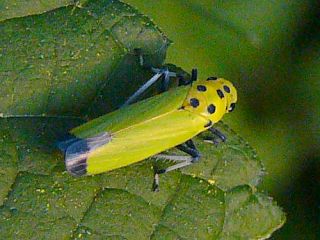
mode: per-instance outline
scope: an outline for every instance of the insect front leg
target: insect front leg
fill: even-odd
[[[212,127],[208,129],[213,135],[213,137],[211,138],[206,138],[205,140],[206,142],[210,142],[214,144],[215,145],[217,145],[221,142],[219,141],[224,142],[227,140],[227,137],[221,132],[215,128],[213,127]],[[218,140],[217,139],[217,138],[221,140],[220,141]]]
[[[164,169],[155,169],[153,188],[154,191],[159,191],[159,175],[165,173],[178,169],[185,167],[199,161],[199,160],[201,156],[199,152],[191,139],[182,144],[177,146],[178,149],[188,154],[190,156],[181,156],[173,155],[159,154],[154,156],[155,158],[160,159],[164,159],[173,161],[178,162],[180,162],[176,164]]]

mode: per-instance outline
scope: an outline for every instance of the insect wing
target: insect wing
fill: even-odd
[[[111,141],[111,136],[109,133],[105,132],[103,133],[93,137],[82,139],[77,139],[73,141],[72,142],[66,149],[65,154],[65,160],[66,168],[70,174],[74,175],[75,176],[81,176],[86,174],[87,172],[87,157],[89,153],[106,144]]]
[[[120,130],[124,129],[133,125],[138,124],[167,113],[172,111],[181,107],[189,91],[190,86],[182,86],[178,88],[155,96],[112,112],[90,121],[71,130],[71,133],[75,136],[81,138],[86,138],[98,135],[99,133],[104,132],[114,133]]]

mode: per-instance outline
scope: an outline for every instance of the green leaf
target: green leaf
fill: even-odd
[[[0,22],[4,20],[14,18],[32,15],[39,14],[58,8],[70,5],[74,5],[76,7],[81,7],[88,0],[49,0],[45,1],[39,0],[22,0],[18,1],[14,0],[2,0],[0,4]]]
[[[196,138],[196,143],[203,155],[202,160],[193,166],[161,176],[160,192],[151,192],[153,177],[153,164],[171,164],[159,163],[151,159],[120,169],[92,177],[74,178],[65,171],[62,155],[55,146],[72,127],[82,124],[85,118],[91,118],[115,109],[143,82],[150,77],[150,72],[139,67],[137,58],[134,54],[134,48],[141,48],[149,65],[162,65],[169,41],[150,20],[129,6],[117,1],[90,1],[81,8],[65,7],[40,15],[8,20],[0,24],[1,41],[0,70],[0,110],[1,114],[0,127],[0,238],[7,239],[211,239],[264,239],[283,224],[285,217],[280,208],[270,199],[255,190],[263,174],[263,168],[253,149],[242,139],[225,125],[221,123],[216,126],[228,136],[228,142],[217,147],[205,142],[206,133]]]
[[[95,114],[113,109],[123,102],[128,94],[134,92],[135,86],[129,83],[133,81],[141,84],[147,71],[137,71],[138,63],[137,58],[134,54],[134,48],[142,48],[148,62],[153,65],[160,65],[163,60],[168,41],[147,18],[139,14],[131,8],[119,2],[101,1],[95,1],[82,8],[65,7],[41,15],[9,20],[0,25],[0,74],[1,82],[0,111],[3,115],[30,114],[41,114],[83,116],[94,109]],[[116,95],[111,91],[117,87],[120,94]],[[122,84],[119,84],[118,79],[122,79]]]

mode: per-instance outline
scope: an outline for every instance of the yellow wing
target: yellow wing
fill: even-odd
[[[177,109],[181,107],[190,89],[190,86],[181,86],[176,88],[155,96],[120,109],[90,121],[82,125],[71,130],[71,133],[75,136],[79,138],[88,138],[93,137],[99,135],[104,132],[114,133],[114,132],[128,127],[132,125],[140,123],[153,118],[167,113]]]
[[[237,97],[236,91],[231,83],[223,79],[213,79],[215,82],[202,81],[198,82],[192,86],[186,86],[178,88],[121,109],[91,121],[72,130],[71,133],[76,137],[66,141],[65,159],[67,168],[70,173],[76,175],[95,174],[107,171],[137,162],[187,141],[199,133],[209,128],[213,124],[221,119],[224,114],[233,110]]]
[[[139,161],[180,144],[193,137],[205,129],[204,125],[208,124],[208,120],[200,116],[185,110],[176,110],[169,113],[129,127],[121,130],[112,134],[110,142],[96,149],[88,154],[87,159],[87,174],[95,174],[107,171],[131,164]]]

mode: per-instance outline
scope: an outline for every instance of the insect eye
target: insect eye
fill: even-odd
[[[235,109],[235,103],[232,103],[229,108],[228,111],[231,112]]]

